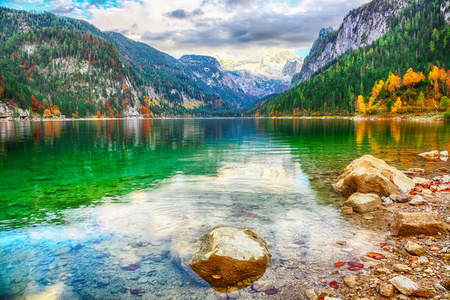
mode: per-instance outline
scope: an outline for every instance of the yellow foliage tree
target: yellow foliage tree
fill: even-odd
[[[400,98],[398,98],[396,102],[392,108],[391,112],[394,113],[398,112],[398,110],[402,107],[402,103]]]
[[[373,88],[372,89],[372,96],[375,100],[377,98],[382,89],[384,85],[385,84],[383,80],[381,80],[377,83],[376,81]]]
[[[387,81],[388,90],[392,93],[393,92],[398,88],[399,88],[401,84],[401,80],[400,77],[392,73],[390,73],[390,74]]]
[[[422,80],[425,80],[425,77],[422,72],[421,74],[414,72],[412,68],[410,68],[405,74],[403,77],[403,84],[408,86],[411,85],[416,84]]]
[[[367,110],[367,106],[366,105],[364,102],[364,97],[361,95],[359,95],[357,99],[359,111],[364,115],[366,115]]]
[[[50,110],[49,109],[45,109],[44,114],[43,112],[43,117],[48,118],[52,116],[52,114]]]

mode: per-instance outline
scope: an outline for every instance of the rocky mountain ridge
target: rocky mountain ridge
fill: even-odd
[[[338,30],[324,34],[321,30],[321,34],[314,44],[302,67],[301,71],[293,77],[292,82],[294,85],[310,79],[313,74],[328,63],[351,50],[356,50],[375,41],[387,31],[390,20],[398,14],[411,2],[416,0],[375,0],[350,12],[344,19],[342,24]]]
[[[289,81],[283,80],[272,79],[262,75],[256,75],[249,71],[244,69],[240,70],[226,70],[223,66],[216,58],[208,56],[192,55],[185,55],[179,59],[179,62],[192,71],[194,80],[206,92],[220,97],[236,108],[250,107],[255,102],[259,99],[274,93],[279,93],[285,91],[289,86]],[[284,66],[285,72],[288,77],[299,69],[297,61],[287,62]],[[270,65],[271,60],[262,61],[261,64]]]

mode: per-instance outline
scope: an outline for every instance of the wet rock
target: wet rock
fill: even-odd
[[[343,276],[342,278],[345,285],[346,285],[351,288],[354,288],[357,284],[356,278],[353,276]]]
[[[408,278],[402,275],[395,277],[388,281],[403,294],[406,295],[410,295],[415,292],[419,290],[419,287],[415,282]]]
[[[380,294],[385,297],[393,297],[394,295],[394,287],[393,285],[388,283],[385,283],[380,285]]]
[[[393,266],[393,270],[399,272],[403,272],[408,273],[412,272],[412,269],[409,267],[403,264],[394,264]]]
[[[254,282],[252,286],[254,290],[259,291],[264,291],[275,287],[275,285],[270,281],[263,281],[259,280],[259,281]]]
[[[352,207],[344,206],[340,208],[342,209],[341,210],[342,214],[346,215],[350,215],[353,214],[353,209]]]
[[[228,293],[227,295],[229,299],[238,299],[240,297],[240,293],[239,291],[235,291],[235,292]]]
[[[315,293],[314,289],[307,289],[305,292],[305,293],[309,300],[318,300],[317,294]]]
[[[425,249],[421,246],[411,241],[408,241],[405,247],[406,251],[411,254],[413,255],[422,256],[426,254]]]
[[[418,155],[424,157],[426,159],[434,160],[439,158],[440,154],[438,150],[436,150],[429,152],[425,152]]]
[[[431,236],[439,233],[443,233],[447,230],[445,224],[437,213],[398,213],[395,217],[390,228],[392,235],[406,236],[417,235],[422,234]]]
[[[96,280],[98,285],[101,286],[106,286],[110,284],[110,279],[106,277],[101,277]]]
[[[395,168],[388,165],[382,160],[376,158],[370,155],[366,155],[356,160],[346,167],[343,174],[339,177],[333,186],[337,192],[341,193],[344,197],[348,197],[356,192],[363,193],[374,193],[380,196],[388,196],[393,193],[400,193],[407,192],[414,187],[414,182],[404,174]]]
[[[416,195],[415,196],[414,195],[409,203],[411,205],[418,206],[423,205],[427,202],[425,200],[422,196]]]
[[[274,295],[278,293],[278,289],[274,288],[266,290],[265,289],[265,294],[270,295]]]
[[[379,196],[376,194],[370,194],[354,193],[348,198],[346,202],[344,202],[344,206],[352,207],[353,210],[359,213],[365,213],[370,212],[376,210],[377,206],[381,204],[381,200]]]
[[[421,175],[425,173],[425,170],[420,168],[411,168],[407,171],[411,172],[416,175]]]
[[[193,270],[213,288],[220,292],[228,291],[232,287],[244,288],[260,278],[264,273],[271,260],[271,255],[267,249],[266,243],[247,228],[239,228],[218,226],[203,236],[200,240],[201,245],[199,250],[194,256],[189,263]],[[237,284],[242,282],[242,286]]]

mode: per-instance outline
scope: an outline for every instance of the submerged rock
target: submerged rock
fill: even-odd
[[[388,196],[394,193],[397,194],[408,192],[414,187],[414,182],[404,174],[395,168],[390,166],[385,162],[370,155],[366,155],[354,161],[345,168],[344,172],[333,185],[334,189],[345,197],[348,197],[354,193],[374,193],[380,196]]]
[[[364,213],[374,211],[381,202],[381,201],[380,197],[376,194],[367,194],[355,193],[350,196],[346,202],[344,202],[344,206],[350,207],[355,211],[359,213]]]
[[[194,256],[189,263],[192,269],[214,289],[220,292],[226,292],[231,290],[241,289],[250,285],[255,281],[262,277],[271,260],[271,255],[266,247],[266,243],[247,228],[243,228],[225,227],[219,226],[204,235],[200,240],[201,245],[199,250]]]
[[[421,156],[427,159],[433,159],[431,160],[438,159],[440,155],[440,154],[438,150],[434,150],[434,151],[422,153],[418,155]]]
[[[398,213],[395,217],[390,228],[392,235],[406,236],[417,235],[422,234],[431,236],[440,233],[444,233],[446,230],[446,226],[438,214],[434,213]]]

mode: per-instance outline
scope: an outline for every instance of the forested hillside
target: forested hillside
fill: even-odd
[[[314,74],[312,79],[292,88],[285,93],[276,96],[265,101],[251,112],[257,115],[349,115],[355,113],[360,108],[357,101],[358,95],[362,96],[365,104],[369,105],[370,99],[374,85],[382,79],[388,79],[391,73],[401,78],[411,68],[418,73],[422,72],[428,75],[436,66],[440,69],[450,67],[450,29],[444,17],[445,6],[444,1],[419,1],[409,5],[396,17],[391,22],[387,33],[370,45],[343,56],[338,60],[330,63]],[[433,94],[429,89],[434,89],[434,81],[427,76],[421,82],[413,85],[404,85],[400,81],[394,92],[389,91],[389,97],[398,97],[403,101],[419,98],[422,91],[428,97],[435,97],[424,103],[429,105],[436,103],[431,109],[439,110],[442,97],[448,97],[449,89],[445,87],[445,80],[437,79],[441,92]],[[386,105],[389,100],[385,97],[385,101],[378,102],[379,108]],[[386,88],[381,94],[386,96]],[[412,92],[407,89],[420,89]]]
[[[32,111],[43,116],[63,114],[67,116],[84,117],[95,115],[100,116],[127,116],[141,114],[146,116],[197,115],[216,113],[229,109],[228,104],[216,96],[205,94],[186,74],[187,70],[172,57],[146,45],[132,41],[117,33],[103,33],[87,22],[66,18],[60,18],[48,13],[27,13],[4,8],[0,8],[0,77],[0,102],[9,103],[11,107]]]

